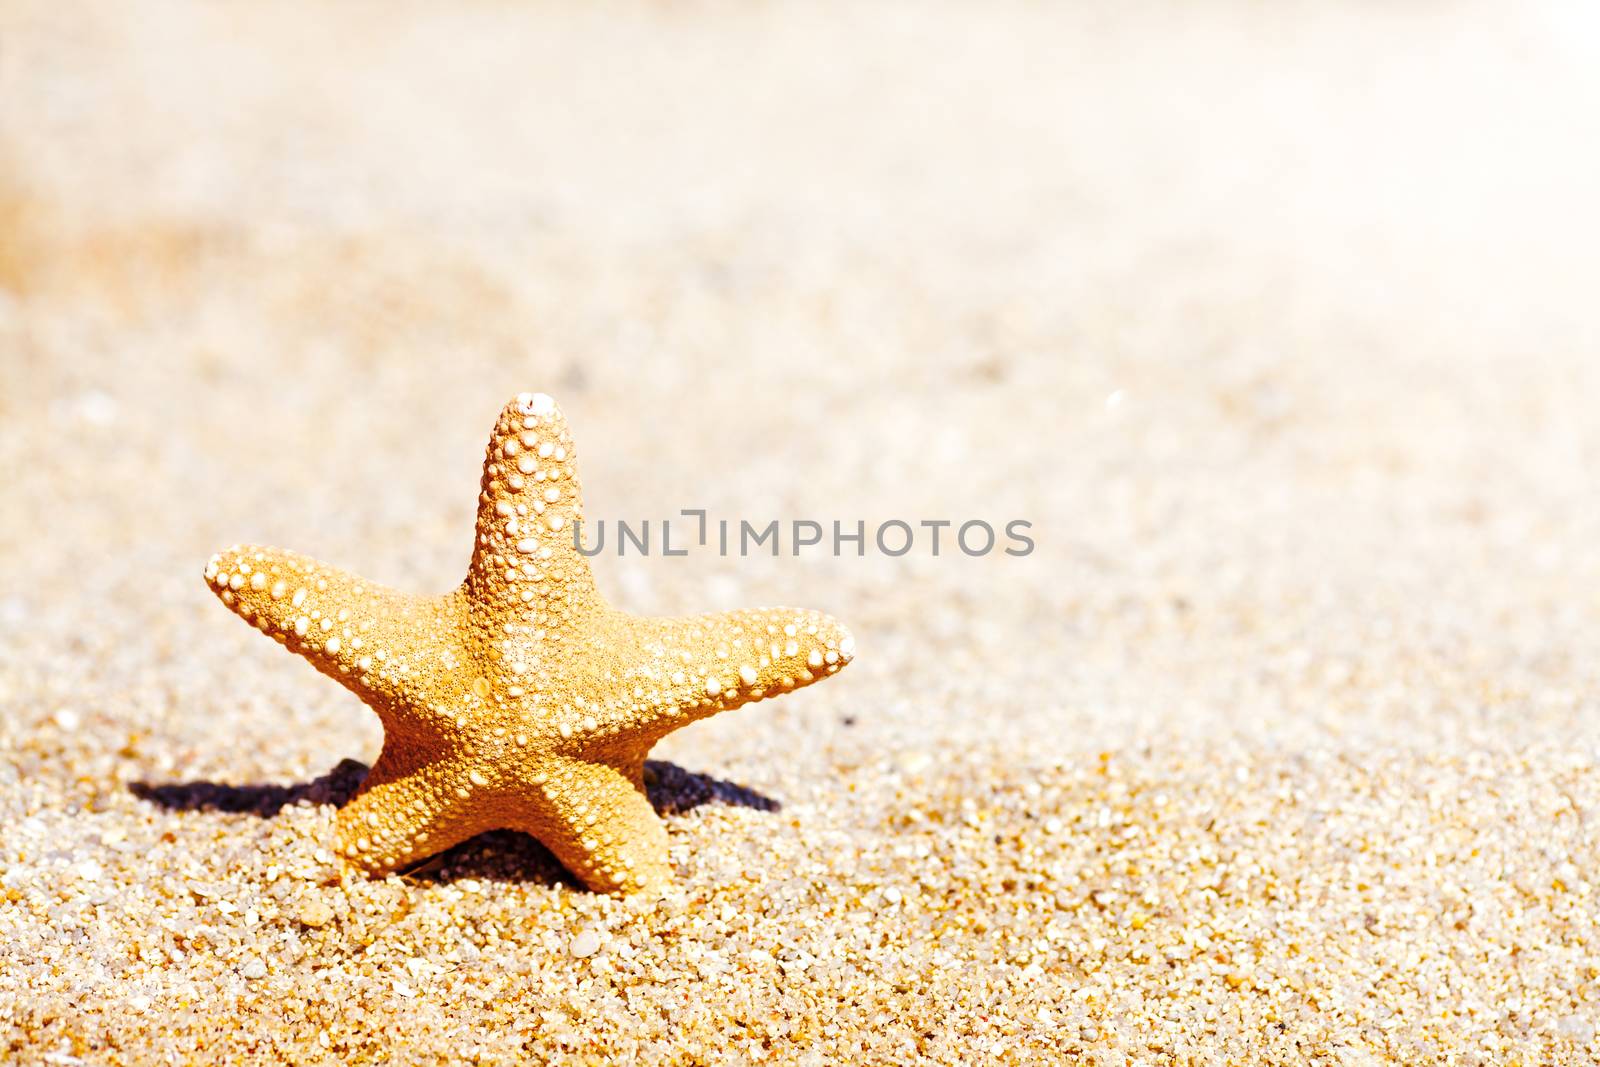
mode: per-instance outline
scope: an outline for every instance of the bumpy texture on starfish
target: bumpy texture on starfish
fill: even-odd
[[[767,609],[674,618],[639,618],[610,608],[597,593],[587,560],[574,546],[571,526],[582,514],[573,443],[555,402],[544,394],[521,394],[504,409],[491,435],[481,485],[473,557],[463,586],[440,598],[403,594],[308,558],[271,548],[239,545],[210,559],[204,574],[214,592],[237,614],[354,692],[380,716],[385,732],[383,749],[359,793],[337,816],[340,851],[375,875],[401,868],[488,829],[513,828],[533,834],[590,888],[608,893],[656,889],[671,881],[666,832],[644,795],[643,760],[660,737],[690,722],[802,686],[838,671],[853,655],[853,639],[834,619],[814,611]]]

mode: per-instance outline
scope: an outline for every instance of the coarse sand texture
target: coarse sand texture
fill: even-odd
[[[819,2],[0,0],[0,1063],[36,1067],[250,1064],[619,1064],[1590,1067],[1600,1061],[1600,323],[1593,309],[1600,233],[1600,18],[1585,0]],[[881,550],[874,533],[900,521],[917,535],[902,556]],[[587,557],[568,552],[581,465]],[[786,540],[743,549],[737,531],[776,523]],[[787,532],[810,520],[828,536],[797,553]]]

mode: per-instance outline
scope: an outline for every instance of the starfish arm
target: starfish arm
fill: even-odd
[[[505,406],[490,435],[480,487],[474,551],[466,584],[466,596],[477,615],[514,616],[528,621],[530,630],[558,626],[594,602],[594,584],[587,558],[575,548],[574,535],[582,513],[581,489],[577,473],[575,447],[564,416],[548,395],[522,393]]]
[[[672,879],[666,830],[646,797],[641,777],[642,763],[625,771],[609,764],[563,758],[546,765],[532,780],[537,793],[524,822],[516,827],[533,835],[548,847],[560,862],[593,891],[617,894],[653,890],[665,887]]]
[[[627,668],[612,689],[607,716],[612,722],[638,722],[637,732],[650,743],[685,723],[805,686],[838,671],[854,657],[854,639],[840,623],[822,612],[785,608],[769,608],[669,618],[619,617],[634,649]]]
[[[459,611],[453,599],[404,594],[310,558],[283,550],[257,546],[238,546],[211,558],[204,573],[212,590],[235,613],[357,694],[383,716],[388,708],[426,703],[439,677],[449,675],[459,659],[457,630]]]
[[[387,734],[383,750],[359,792],[337,815],[338,849],[356,865],[371,874],[386,874],[444,850],[493,826],[493,822],[473,796],[477,782],[468,763],[448,756],[430,760],[430,747],[392,731]]]

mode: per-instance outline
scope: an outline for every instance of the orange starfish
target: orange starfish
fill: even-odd
[[[651,747],[667,733],[698,719],[803,686],[836,672],[853,657],[853,639],[841,625],[819,612],[777,608],[671,618],[641,618],[615,610],[602,600],[571,529],[582,513],[574,450],[565,420],[549,395],[521,394],[503,410],[492,432],[481,482],[474,551],[465,583],[437,598],[404,594],[306,557],[270,548],[239,545],[210,559],[204,575],[221,600],[240,616],[354,692],[378,714],[385,731],[384,746],[361,791],[337,816],[340,851],[374,875],[394,871],[488,829],[517,828],[538,837],[584,884],[606,893],[657,889],[671,881],[666,832],[643,793],[642,764]]]

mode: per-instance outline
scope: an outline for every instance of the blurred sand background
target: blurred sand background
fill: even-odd
[[[1038,4],[5,3],[0,6],[0,1054],[14,1062],[651,1062],[1592,1063],[1599,1055],[1600,377],[1595,301],[1600,224],[1600,22],[1584,4]],[[789,602],[834,612],[857,634],[858,660],[828,684],[694,726],[659,746],[694,802],[668,819],[679,886],[656,906],[587,895],[524,837],[491,835],[411,878],[352,878],[330,855],[334,798],[378,751],[377,720],[350,696],[228,616],[200,579],[208,554],[237,541],[277,542],[414,590],[445,590],[464,574],[482,442],[501,403],[521,389],[556,394],[578,435],[590,518],[658,518],[692,506],[731,518],[1029,518],[1039,547],[1030,557],[599,559],[601,588],[630,611],[668,613]],[[257,812],[174,809],[135,785],[198,783],[171,794]],[[778,813],[746,805],[713,778],[782,802]]]

